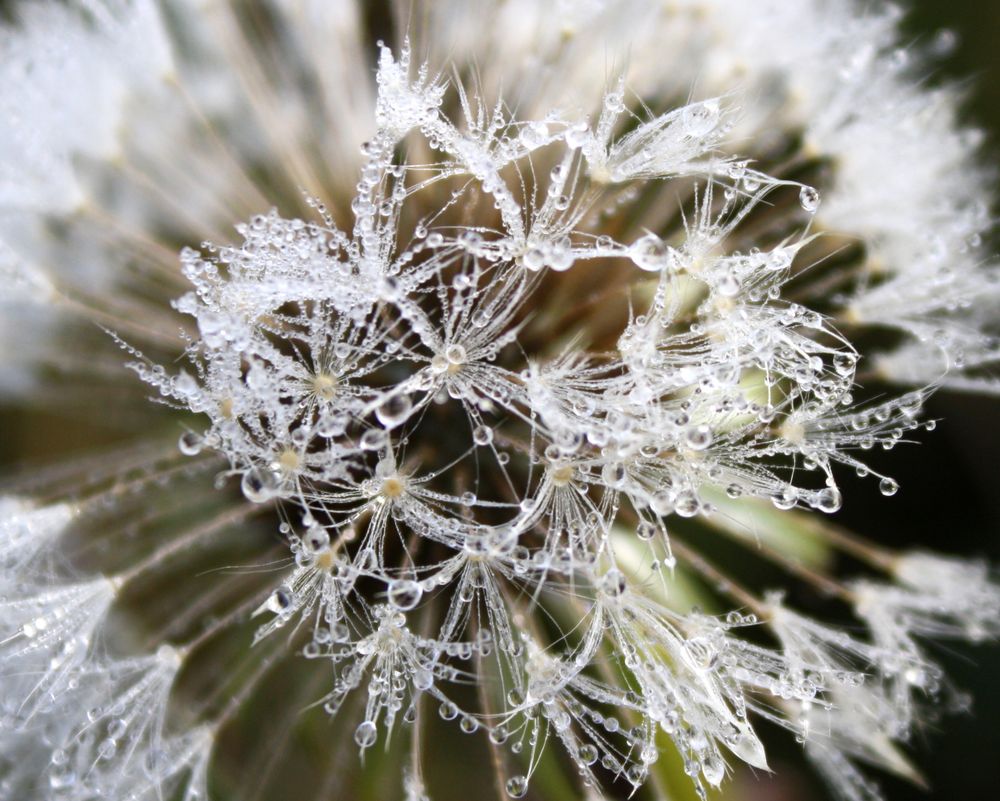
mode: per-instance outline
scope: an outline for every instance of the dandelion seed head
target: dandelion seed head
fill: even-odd
[[[900,489],[866,454],[918,437],[924,403],[937,387],[995,391],[997,270],[978,253],[991,220],[974,134],[957,127],[951,91],[915,88],[923,52],[898,49],[895,10],[856,12],[852,3],[609,3],[428,3],[386,42],[369,42],[360,5],[267,3],[263,26],[215,3],[43,4],[0,40],[17,118],[0,132],[10,166],[1,178],[0,277],[60,320],[27,359],[60,374],[92,365],[94,386],[126,384],[70,334],[82,323],[113,332],[100,347],[127,365],[182,432],[161,446],[151,403],[136,402],[148,447],[53,478],[52,502],[0,499],[0,653],[4,752],[36,745],[35,720],[53,745],[47,798],[206,796],[214,744],[280,665],[288,671],[291,701],[345,721],[342,748],[364,754],[401,739],[411,751],[403,786],[408,799],[430,797],[421,742],[430,715],[489,745],[504,794],[521,799],[553,749],[575,766],[584,796],[644,786],[668,740],[701,798],[742,764],[767,772],[766,726],[790,729],[842,798],[879,798],[862,764],[915,777],[900,749],[949,688],[923,641],[995,637],[999,592],[985,565],[867,544],[827,522],[847,502],[839,482],[846,469],[868,477],[886,497]],[[708,541],[729,536],[857,616],[864,633],[815,621],[715,566]],[[183,715],[184,676],[233,676]],[[239,670],[211,662],[249,620]],[[842,581],[829,566],[837,549],[863,564],[862,576]],[[166,620],[147,599],[171,592],[186,596]],[[697,609],[691,585],[728,615]],[[135,633],[117,616],[151,616]],[[98,265],[72,273],[72,254]],[[60,548],[74,524],[81,547]]]

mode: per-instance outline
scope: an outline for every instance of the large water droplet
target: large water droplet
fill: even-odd
[[[252,467],[243,474],[241,481],[241,489],[245,497],[253,503],[263,503],[272,499],[277,492],[279,484],[278,478],[273,472],[256,467]]]
[[[371,721],[366,720],[359,724],[355,731],[354,738],[357,744],[362,748],[367,748],[374,744],[377,738],[377,729],[375,724]]]
[[[549,135],[548,127],[546,123],[539,121],[524,124],[519,134],[519,138],[523,145],[531,150],[539,147],[545,143]]]
[[[657,236],[651,233],[636,240],[629,248],[629,256],[636,265],[645,271],[657,272],[670,265],[672,249]]]
[[[814,187],[808,186],[804,186],[800,189],[799,196],[799,200],[800,204],[805,211],[811,214],[816,212],[820,204],[820,194]]]
[[[702,766],[702,771],[707,782],[713,786],[718,787],[721,783],[725,774],[725,764],[722,759],[714,755],[710,755],[705,760]]]
[[[392,429],[403,423],[409,416],[412,410],[412,403],[410,397],[403,393],[390,396],[377,408],[375,413],[378,420],[386,429]]]
[[[626,469],[623,463],[616,462],[608,462],[602,468],[602,477],[606,484],[613,487],[618,487],[623,483],[626,476]]]
[[[386,432],[382,429],[373,428],[365,431],[360,440],[360,445],[362,449],[371,451],[380,450],[386,445],[387,439]]]
[[[599,581],[599,589],[605,594],[612,597],[620,597],[627,590],[627,582],[625,577],[620,570],[613,568],[605,573]]]
[[[181,434],[178,441],[178,448],[183,455],[191,456],[196,455],[202,450],[203,444],[203,438],[195,432],[188,431]]]
[[[720,107],[718,101],[713,100],[687,105],[681,111],[681,120],[685,133],[693,137],[701,137],[712,131],[718,123],[720,115]]]
[[[275,614],[286,615],[291,608],[293,603],[293,597],[290,591],[284,587],[279,587],[272,592],[266,603],[267,609]]]
[[[527,792],[528,786],[528,782],[527,778],[521,775],[517,775],[508,779],[505,785],[506,793],[513,798],[523,798]]]
[[[833,513],[839,510],[842,505],[842,497],[840,491],[835,488],[827,487],[818,493],[816,499],[816,508],[825,513]]]
[[[421,599],[423,590],[417,582],[405,579],[391,581],[388,586],[387,596],[390,603],[393,607],[401,611],[407,611],[413,609]]]
[[[712,429],[706,425],[689,426],[685,431],[684,436],[685,443],[688,448],[695,451],[700,451],[708,448],[711,443],[713,438]]]

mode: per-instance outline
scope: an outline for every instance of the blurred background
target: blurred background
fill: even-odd
[[[846,503],[837,518],[849,528],[880,541],[901,546],[922,545],[942,551],[987,558],[1000,565],[1000,403],[995,399],[943,392],[930,400],[928,413],[942,422],[935,431],[922,436],[922,443],[907,450],[872,454],[872,467],[893,473],[902,488],[888,504],[871,482],[844,474],[842,487]],[[890,801],[945,801],[997,798],[1000,790],[1000,650],[993,645],[953,650],[939,648],[935,651],[956,687],[973,697],[970,715],[949,716],[929,725],[910,753],[912,760],[928,781],[926,790],[888,777],[878,777]],[[992,0],[912,0],[899,4],[910,10],[903,28],[914,41],[923,41],[945,29],[956,34],[956,46],[930,80],[956,84],[966,91],[965,121],[985,130],[984,161],[1000,166],[1000,4]],[[826,796],[812,777],[804,775],[802,763],[790,747],[786,762],[772,762],[778,778],[761,781],[749,778],[726,797],[735,801],[818,801]],[[1000,237],[994,238],[992,253],[1000,251]]]

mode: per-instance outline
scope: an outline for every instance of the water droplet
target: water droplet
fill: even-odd
[[[385,430],[373,428],[365,431],[360,440],[360,445],[363,450],[372,450],[370,451],[380,450],[386,445],[388,438]]]
[[[683,128],[689,136],[698,137],[706,135],[714,129],[719,120],[720,114],[720,107],[717,100],[709,100],[699,103],[690,104],[681,109],[681,120]]]
[[[734,297],[739,293],[741,286],[740,282],[734,273],[727,271],[720,276],[716,284],[716,290],[722,297]]]
[[[794,487],[789,487],[776,494],[772,497],[772,503],[777,509],[786,510],[793,508],[797,504],[798,495],[797,491]]]
[[[473,432],[473,441],[479,446],[487,446],[493,441],[494,433],[491,427],[484,425],[480,425],[475,428]]]
[[[580,122],[566,129],[565,134],[565,144],[571,149],[577,149],[586,144],[590,134],[588,126],[585,122]]]
[[[267,609],[276,614],[285,615],[292,606],[293,601],[293,597],[290,591],[284,587],[279,587],[274,590],[268,598],[266,605]]]
[[[671,260],[672,249],[668,246],[655,234],[649,233],[637,240],[629,247],[629,255],[632,261],[641,269],[652,272],[657,272],[668,266]]]
[[[241,481],[241,489],[245,497],[253,503],[263,503],[272,499],[277,492],[279,484],[278,477],[272,472],[256,467],[252,467],[243,474]]]
[[[407,611],[412,609],[419,603],[423,591],[420,585],[415,581],[402,579],[391,581],[388,586],[387,596],[390,603],[393,607],[401,611]]]
[[[658,526],[650,521],[641,521],[638,525],[636,531],[637,536],[640,540],[649,541],[655,537],[658,530]]]
[[[839,510],[842,505],[842,495],[838,489],[830,487],[826,487],[817,494],[815,502],[817,508],[821,511],[827,513],[833,513]]]
[[[700,451],[706,449],[711,443],[713,439],[712,429],[706,425],[689,426],[685,431],[684,438],[686,446],[691,450]]]
[[[328,532],[324,529],[314,525],[310,529],[303,539],[305,546],[313,553],[319,553],[328,547],[330,543],[330,537]]]
[[[623,463],[612,462],[605,464],[602,468],[602,479],[610,486],[615,487],[619,486],[624,482],[626,475],[626,469]]]
[[[423,691],[427,691],[433,686],[434,680],[433,673],[429,670],[425,668],[417,668],[413,673],[413,686],[418,690]]]
[[[367,720],[359,724],[354,733],[354,738],[357,744],[362,748],[367,748],[374,744],[377,738],[377,729],[374,722]]]
[[[183,455],[191,456],[196,455],[202,450],[203,444],[203,438],[195,432],[188,431],[181,434],[178,441],[178,448]]]
[[[569,269],[574,264],[575,260],[572,249],[572,244],[568,237],[564,237],[552,243],[547,258],[547,262],[550,268],[557,272],[563,272]],[[564,209],[568,207],[568,199],[565,199],[565,203],[557,202],[556,206],[560,209]]]
[[[405,392],[389,396],[376,410],[375,415],[379,422],[387,429],[392,429],[403,423],[409,416],[412,410],[412,403],[410,398]]]
[[[838,375],[845,377],[851,375],[854,371],[857,360],[856,356],[851,353],[847,353],[839,352],[833,356],[833,366]]]
[[[879,484],[879,491],[885,496],[893,496],[898,492],[899,484],[894,479],[886,477],[882,479]]]
[[[505,785],[506,793],[513,798],[521,798],[526,795],[528,787],[528,781],[526,777],[519,775],[508,779]]]
[[[592,744],[588,743],[580,747],[578,751],[578,757],[587,766],[593,765],[598,760],[599,753],[596,747]]]
[[[118,745],[116,740],[108,738],[100,742],[98,749],[98,756],[100,759],[109,760],[115,756],[118,750]]]
[[[49,775],[49,783],[51,788],[57,790],[65,789],[73,786],[76,782],[76,772],[68,765],[52,770]]]
[[[799,201],[802,209],[811,214],[816,212],[820,204],[820,194],[816,188],[809,186],[804,186],[800,189],[799,196]]]
[[[678,493],[675,499],[674,509],[679,516],[687,518],[695,516],[700,510],[700,503],[698,498],[691,490],[685,490]]]
[[[617,568],[612,568],[605,573],[600,579],[598,584],[600,591],[609,596],[614,597],[620,597],[627,590],[627,582],[625,576]]]
[[[537,121],[526,124],[521,130],[519,134],[519,138],[523,145],[530,149],[535,149],[546,143],[549,133],[547,123]]]
[[[643,765],[633,764],[626,769],[626,777],[629,782],[636,786],[643,784],[647,777],[647,771]]]
[[[536,244],[532,244],[527,247],[522,256],[522,263],[527,270],[538,271],[545,265],[546,253],[542,247]]]
[[[725,763],[718,757],[713,755],[706,758],[702,766],[702,771],[707,782],[712,785],[718,787],[721,783],[725,774]]]

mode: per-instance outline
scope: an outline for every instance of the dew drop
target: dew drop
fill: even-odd
[[[585,122],[580,122],[568,128],[565,133],[565,144],[571,149],[577,149],[586,144],[590,134],[588,126]]]
[[[687,105],[681,111],[681,122],[686,134],[693,137],[703,137],[714,129],[719,120],[720,114],[720,107],[718,101],[710,100],[704,102]]]
[[[433,673],[429,670],[425,668],[418,668],[414,670],[412,682],[415,688],[420,691],[427,691],[433,686],[434,680]]]
[[[528,247],[522,256],[522,263],[528,270],[535,271],[541,270],[545,263],[546,258],[546,254],[543,248],[535,244]]]
[[[243,474],[241,481],[241,489],[245,497],[253,503],[264,503],[272,499],[278,490],[278,478],[273,472],[264,470],[258,467],[252,467]]]
[[[653,539],[658,531],[657,525],[648,521],[641,521],[638,525],[636,531],[637,536],[640,540],[649,541]]]
[[[716,289],[719,294],[724,297],[730,298],[735,296],[739,293],[741,286],[739,281],[735,274],[727,271],[721,275],[716,284]]]
[[[484,425],[480,425],[475,428],[473,432],[473,441],[479,446],[487,446],[493,441],[494,433],[491,427]]]
[[[509,738],[509,733],[505,725],[501,724],[491,729],[489,733],[489,738],[491,742],[497,745],[503,744]]]
[[[55,790],[60,790],[72,787],[76,782],[76,774],[69,765],[49,772],[49,783],[51,788]]]
[[[463,365],[467,360],[467,353],[465,348],[459,344],[452,344],[447,347],[444,354],[447,361],[453,365]]]
[[[418,582],[404,579],[390,581],[388,588],[387,595],[390,604],[397,610],[406,611],[413,609],[420,601],[423,591]]]
[[[636,240],[629,248],[629,258],[641,269],[652,272],[657,272],[667,267],[670,261],[671,249],[655,234],[650,233]]]
[[[354,738],[357,744],[362,748],[367,748],[375,743],[377,736],[377,729],[374,722],[367,720],[359,724],[354,733]]]
[[[203,438],[195,432],[188,431],[181,434],[178,441],[178,448],[183,455],[190,456],[196,455],[202,450],[203,444]]]
[[[549,135],[548,127],[546,123],[538,121],[529,123],[524,126],[519,133],[519,138],[523,145],[531,150],[539,147],[545,143]]]
[[[887,497],[895,495],[898,491],[899,485],[894,479],[886,477],[882,479],[879,484],[879,489],[882,494]]]
[[[612,568],[605,573],[599,580],[599,589],[605,594],[612,597],[620,597],[627,590],[627,582],[624,575],[618,569]]]
[[[800,189],[799,196],[799,201],[802,209],[811,214],[816,212],[820,204],[820,194],[816,188],[809,186],[804,186]]]
[[[404,393],[391,395],[375,410],[376,417],[385,429],[392,429],[403,423],[409,416],[412,410],[412,402],[409,396]]]
[[[626,475],[626,469],[623,463],[610,462],[605,464],[602,468],[602,478],[609,486],[616,487],[620,486],[624,482]]]
[[[688,448],[695,451],[700,451],[709,447],[713,439],[712,431],[710,427],[706,425],[689,426],[685,431],[684,436],[685,443]]]
[[[703,762],[702,771],[707,782],[713,786],[718,787],[721,783],[725,774],[725,763],[719,758],[715,756],[710,756]]]
[[[517,775],[508,779],[505,785],[506,793],[513,798],[523,798],[527,792],[528,786],[528,782],[527,778],[521,775]]]
[[[839,510],[842,505],[842,496],[839,490],[829,487],[822,489],[817,495],[816,500],[816,508],[825,513],[833,513]]]
[[[273,591],[266,602],[266,606],[268,610],[276,614],[282,615],[286,614],[291,607],[293,602],[293,596],[287,588],[283,587],[279,587]]]
[[[373,451],[382,449],[385,445],[387,441],[387,437],[386,432],[382,429],[373,428],[364,432],[360,440],[360,445],[363,450],[368,450]]]

